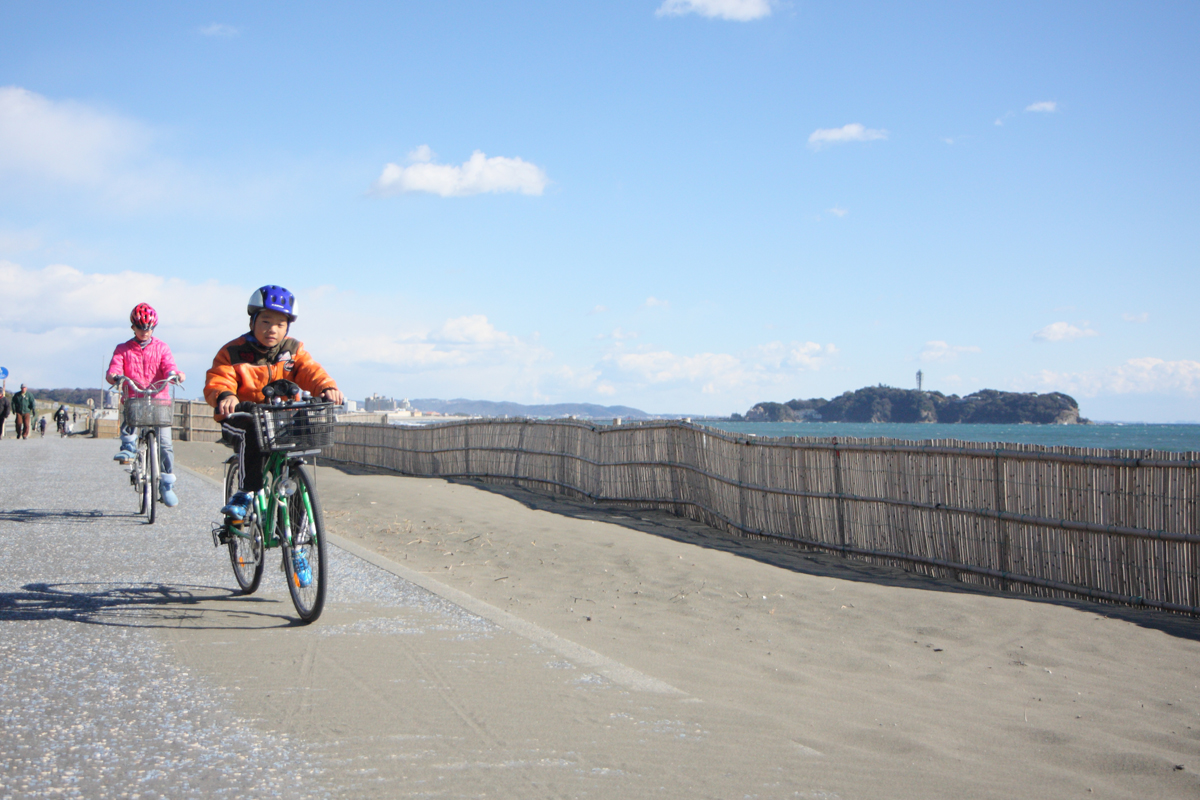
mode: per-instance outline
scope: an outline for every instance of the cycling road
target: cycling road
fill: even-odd
[[[206,797],[835,797],[817,751],[766,731],[761,736],[672,687],[516,620],[473,612],[338,547],[332,548],[332,591],[323,617],[311,626],[298,626],[273,551],[258,594],[237,596],[225,551],[212,546],[210,528],[222,496],[216,483],[180,469],[180,507],[162,510],[154,526],[138,515],[126,471],[111,461],[116,441],[50,438],[0,442],[0,665],[0,797],[161,798]],[[733,742],[742,756],[728,758]]]

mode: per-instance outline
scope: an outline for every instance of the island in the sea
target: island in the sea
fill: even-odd
[[[1089,421],[1080,417],[1078,404],[1074,398],[1062,393],[1019,393],[985,389],[966,396],[944,395],[940,392],[903,389],[880,385],[847,392],[830,400],[820,398],[791,400],[785,403],[763,402],[756,404],[743,416],[735,413],[731,419],[760,422],[948,423],[999,424],[1085,424]]]

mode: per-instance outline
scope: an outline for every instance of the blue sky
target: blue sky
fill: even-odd
[[[1200,420],[1200,337],[1196,336],[1200,7],[1193,3],[816,3],[761,0],[650,0],[646,2],[487,2],[310,4],[8,3],[0,9],[0,361],[16,379],[43,386],[97,386],[111,348],[128,336],[127,313],[138,301],[154,303],[163,318],[157,333],[177,351],[195,396],[214,352],[245,326],[244,301],[260,283],[281,283],[299,294],[301,317],[293,330],[350,394],[619,403],[659,412],[729,414],[761,400],[834,395],[869,384],[912,386],[920,368],[927,388],[962,394],[982,388],[1071,392],[1092,419]]]

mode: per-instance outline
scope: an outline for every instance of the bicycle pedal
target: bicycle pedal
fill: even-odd
[[[226,530],[225,525],[221,524],[213,523],[211,532],[213,540],[214,547],[219,547],[224,544],[229,544],[230,533]]]

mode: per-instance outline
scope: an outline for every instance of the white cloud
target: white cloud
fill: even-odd
[[[1037,341],[1053,342],[1062,341],[1067,341],[1081,338],[1099,336],[1098,332],[1091,329],[1088,323],[1081,323],[1082,328],[1065,322],[1055,322],[1034,333],[1032,338]]]
[[[848,214],[848,210],[839,206],[835,206],[827,210],[832,214],[840,218],[844,217]]]
[[[1148,312],[1144,312],[1137,314],[1129,313],[1125,313],[1121,316],[1125,322],[1132,323],[1144,323],[1148,322],[1149,316]]]
[[[188,396],[198,396],[204,373],[218,347],[246,328],[245,302],[251,290],[210,281],[199,283],[137,272],[85,273],[66,265],[54,265],[41,269],[28,269],[9,261],[0,261],[0,337],[5,343],[6,365],[14,376],[40,386],[98,386],[114,346],[130,337],[129,313],[138,302],[148,302],[158,310],[160,322],[157,334],[170,344],[184,371],[189,373]]]
[[[814,149],[820,149],[823,145],[850,142],[882,140],[887,140],[888,132],[884,129],[869,129],[858,123],[851,123],[840,128],[818,129],[813,132],[808,139],[808,145]]]
[[[189,169],[159,153],[154,147],[156,135],[148,125],[104,109],[69,100],[55,100],[16,86],[0,87],[0,183],[11,196],[42,202],[49,197],[59,210],[64,199],[84,201],[107,214],[148,211],[158,215],[184,207],[213,211],[223,216],[234,214],[258,216],[277,205],[284,181],[240,177],[235,184]]]
[[[16,86],[0,87],[0,173],[17,173],[68,184],[96,184],[111,180],[115,173],[143,154],[151,139],[149,131],[137,122],[72,101],[58,102]]]
[[[422,145],[408,155],[409,166],[388,163],[371,188],[378,195],[389,195],[405,192],[426,192],[446,197],[493,193],[517,192],[528,195],[541,195],[550,181],[543,169],[520,158],[488,157],[481,151],[475,151],[468,161],[459,166],[433,163],[435,155],[427,145]]]
[[[1055,390],[1091,397],[1099,395],[1126,394],[1160,394],[1193,397],[1200,396],[1200,362],[1191,360],[1167,361],[1153,356],[1129,360],[1115,367],[1079,373],[1042,371],[1026,379],[1025,383],[1043,390]]]
[[[1057,111],[1057,103],[1054,101],[1042,101],[1029,104],[1024,110],[1027,112],[1052,113]]]
[[[231,25],[214,22],[199,29],[200,33],[205,36],[227,38],[237,37],[240,33],[239,29]]]
[[[618,327],[613,329],[610,333],[601,333],[594,337],[598,340],[610,339],[616,342],[620,342],[637,338],[641,335],[635,331],[628,331]]]
[[[660,300],[650,295],[645,302],[645,306],[649,308],[653,308],[657,307],[666,308],[670,306],[670,302],[665,300]]]
[[[919,359],[924,362],[948,362],[956,360],[960,354],[982,352],[978,346],[953,346],[944,341],[927,341],[919,355]]]
[[[656,12],[656,16],[675,16],[695,13],[705,17],[739,21],[749,21],[769,16],[772,10],[773,0],[665,0]]]
[[[606,306],[597,304],[588,314],[598,314],[607,312],[609,310]]]
[[[627,385],[631,382],[645,384],[682,384],[697,387],[705,394],[716,394],[732,390],[755,391],[785,382],[800,372],[818,370],[837,354],[837,348],[831,344],[823,346],[813,342],[772,342],[738,354],[722,353],[701,353],[690,356],[682,356],[666,351],[650,351],[611,354],[604,359],[612,369],[614,382]]]
[[[537,334],[519,335],[501,328],[483,313],[422,317],[426,310],[400,296],[352,293],[331,287],[289,286],[301,299],[301,315],[291,331],[354,398],[377,392],[400,397],[463,397],[539,402],[595,400],[637,405],[652,411],[717,411],[789,390],[799,376],[826,369],[838,356],[837,347],[809,342],[772,342],[737,353],[703,353],[681,356],[662,349],[630,350],[636,332],[613,329],[607,355],[593,360],[573,350],[563,359],[542,344]],[[246,330],[245,302],[255,284],[279,281],[278,276],[262,273],[245,286],[185,280],[138,272],[89,273],[62,264],[34,270],[0,259],[0,340],[6,345],[2,362],[14,378],[37,387],[98,386],[114,346],[129,338],[128,314],[137,302],[148,302],[158,310],[161,322],[156,334],[169,344],[188,378],[184,396],[199,397],[206,372],[218,347]]]

